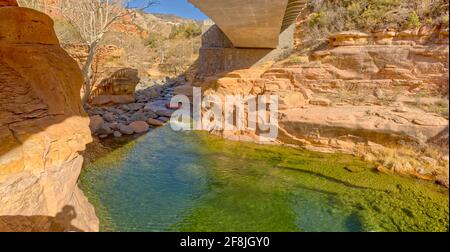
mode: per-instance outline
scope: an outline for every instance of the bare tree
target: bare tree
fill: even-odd
[[[140,11],[157,4],[157,0],[151,0],[141,1],[142,4],[138,6],[133,6],[130,0],[65,0],[60,2],[60,12],[77,31],[84,43],[88,45],[88,54],[87,59],[82,68],[85,81],[83,88],[83,96],[82,98],[83,104],[89,100],[93,87],[94,72],[92,68],[98,47],[104,36],[116,22],[120,21],[123,17],[133,18],[135,11]]]
[[[48,11],[49,5],[48,1],[36,0],[19,0],[17,1],[20,6],[24,6],[30,8],[38,10],[45,12],[46,12],[47,9]]]

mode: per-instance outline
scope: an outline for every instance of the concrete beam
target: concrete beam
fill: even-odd
[[[308,1],[309,0],[289,0],[288,4],[283,21],[282,31],[283,31],[288,28],[291,24],[295,22],[300,13],[306,8]]]
[[[265,48],[272,49],[277,48],[279,41],[279,36],[283,29],[289,26],[296,17],[295,12],[297,6],[295,2],[301,2],[305,4],[306,0],[214,0],[188,0],[194,5],[211,18],[226,35],[231,41],[236,48]],[[289,8],[288,4],[290,4],[292,9],[288,12]],[[289,17],[285,18],[287,12]]]

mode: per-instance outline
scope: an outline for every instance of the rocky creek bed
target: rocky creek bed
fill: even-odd
[[[159,127],[165,125],[170,119],[171,115],[176,108],[170,107],[170,100],[174,94],[174,88],[178,83],[174,81],[168,81],[168,82],[138,90],[135,95],[135,102],[123,104],[96,106],[85,105],[85,109],[91,119],[90,129],[94,136],[102,139],[112,137],[119,138],[123,136],[146,133],[151,128]]]

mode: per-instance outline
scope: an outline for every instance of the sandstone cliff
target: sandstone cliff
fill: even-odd
[[[448,143],[448,134],[444,134],[448,129],[448,75],[449,71],[448,54],[448,30],[436,28],[423,27],[419,29],[404,31],[379,31],[372,34],[357,32],[341,32],[330,37],[328,48],[313,52],[298,60],[299,56],[294,56],[271,67],[246,69],[220,74],[192,84],[202,87],[206,95],[211,94],[222,96],[230,94],[249,95],[275,94],[279,96],[280,104],[279,142],[298,145],[309,149],[323,151],[340,151],[362,156],[368,160],[380,163],[380,170],[392,171],[408,174],[427,179],[434,179],[439,183],[448,186]],[[228,138],[239,140],[254,140],[257,132],[240,132],[217,132]],[[189,87],[180,87],[177,91],[181,93]]]
[[[76,63],[60,46],[53,29],[53,22],[48,16],[31,9],[17,7],[16,1],[0,0],[0,159],[0,231],[98,231],[99,223],[94,210],[77,186],[77,182],[84,158],[79,154],[91,140],[89,125],[89,120],[85,115],[81,106],[79,93],[83,80],[81,73]]]

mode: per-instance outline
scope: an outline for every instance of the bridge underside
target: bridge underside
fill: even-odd
[[[236,48],[277,48],[279,41],[279,35],[294,22],[301,10],[306,4],[307,0],[211,0],[188,0],[194,5],[211,18],[216,24],[226,35]]]

